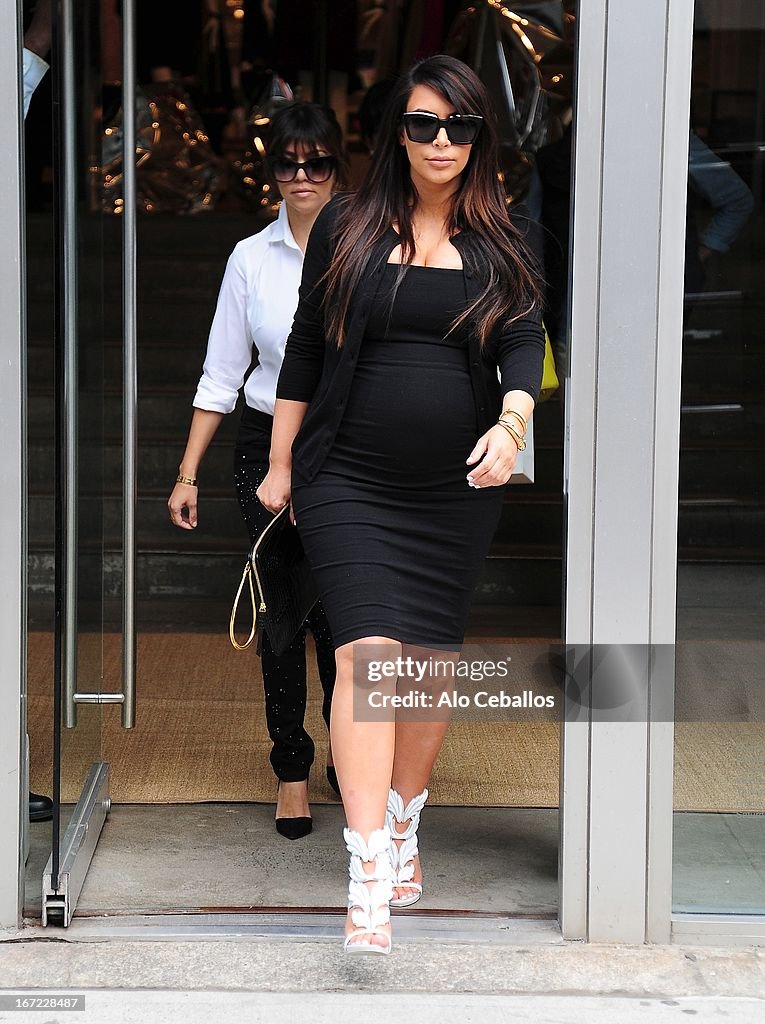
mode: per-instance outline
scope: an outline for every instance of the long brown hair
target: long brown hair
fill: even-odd
[[[401,239],[402,265],[397,286],[415,256],[412,218],[419,198],[412,182],[406,150],[399,142],[401,118],[413,88],[422,84],[435,90],[460,113],[482,114],[484,122],[474,144],[454,198],[448,224],[449,236],[464,230],[472,232],[472,246],[462,251],[466,270],[471,263],[485,286],[472,304],[453,322],[452,331],[467,321],[474,321],[482,347],[498,323],[508,324],[532,311],[541,301],[533,261],[516,227],[511,222],[499,176],[496,117],[487,90],[472,69],[453,56],[437,55],[419,61],[400,77],[390,98],[377,138],[377,143],[368,174],[357,193],[344,198],[338,215],[335,252],[326,276],[325,319],[327,334],[340,348],[345,338],[345,324],[353,294],[365,275],[373,244],[395,223]]]

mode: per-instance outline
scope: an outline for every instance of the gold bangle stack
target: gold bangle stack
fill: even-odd
[[[502,426],[513,438],[517,446],[519,451],[523,451],[527,448],[524,438],[527,428],[527,419],[518,411],[511,409],[507,409],[502,411],[498,420],[498,425]],[[507,421],[506,417],[514,417],[521,428],[520,433],[514,425]]]
[[[526,443],[524,439],[516,430],[503,420],[501,418],[497,423],[507,431],[513,438],[517,446],[519,451],[524,451],[526,447]]]
[[[516,418],[521,428],[521,436],[525,435],[528,425],[527,420],[520,412],[510,409],[506,409],[500,415],[500,420],[507,416],[512,416]]]
[[[184,484],[191,486],[198,486],[196,477],[189,477],[179,473],[176,479],[176,483]]]

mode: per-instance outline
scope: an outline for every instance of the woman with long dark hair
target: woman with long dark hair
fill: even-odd
[[[177,481],[168,502],[171,521],[186,531],[198,527],[198,468],[225,414],[232,412],[243,384],[245,401],[235,451],[235,483],[242,513],[252,542],[273,517],[256,498],[256,490],[267,473],[276,384],[298,296],[304,254],[311,227],[348,169],[340,128],[330,108],[303,101],[280,108],[273,117],[268,140],[270,177],[283,198],[277,220],[261,231],[239,242],[229,258],[212,324],[203,371],[193,403],[194,414]],[[277,658],[264,632],[260,645],[267,725],[272,743],[270,761],[277,778],[276,830],[287,838],[297,839],[311,832],[312,822],[308,802],[308,777],[316,748],[304,725],[306,702],[306,656],[304,627],[284,654]],[[323,693],[323,715],[328,726],[335,673],[334,647],[323,606],[318,602],[306,621],[313,635]],[[337,785],[334,766],[328,762],[327,777],[334,789]],[[249,373],[254,351],[258,365]]]
[[[544,346],[536,268],[508,214],[499,176],[495,120],[488,93],[472,70],[457,59],[439,54],[418,63],[399,79],[384,118],[367,178],[357,194],[336,197],[318,217],[308,244],[298,307],[278,383],[269,472],[257,495],[273,513],[289,502],[315,575],[336,644],[337,679],[331,721],[333,749],[348,825],[343,834],[351,856],[346,951],[388,953],[391,947],[389,906],[411,906],[423,892],[416,833],[431,771],[448,724],[434,719],[370,721],[354,711],[354,653],[394,659],[429,652],[456,662],[463,639],[471,596],[500,517],[503,498],[541,383]]]

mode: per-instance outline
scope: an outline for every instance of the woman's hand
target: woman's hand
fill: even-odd
[[[276,467],[272,465],[256,492],[256,496],[263,506],[275,514],[279,512],[290,502],[291,492],[291,467]],[[294,524],[295,520],[292,508],[290,508],[290,520]]]
[[[171,522],[175,525],[186,530],[194,529],[198,522],[197,508],[198,498],[198,486],[176,483],[167,504],[169,509]],[[188,519],[183,516],[184,508],[188,509]]]
[[[497,424],[481,436],[466,461],[469,465],[478,461],[483,456],[481,463],[467,475],[467,480],[471,485],[479,487],[500,486],[506,484],[511,477],[518,453],[518,447],[509,433],[501,426]]]

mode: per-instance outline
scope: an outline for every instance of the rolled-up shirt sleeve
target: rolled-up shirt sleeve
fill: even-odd
[[[326,341],[323,306],[325,290],[324,276],[331,262],[330,237],[336,203],[335,199],[324,207],[313,225],[306,248],[298,304],[291,330],[286,342],[284,358],[277,383],[276,398],[310,403],[318,386],[322,374]]]
[[[226,414],[232,412],[236,405],[238,394],[251,363],[254,342],[250,332],[247,316],[247,284],[245,267],[241,252],[237,246],[229,257],[220,290],[216,309],[210,331],[203,370],[193,402],[193,407]]]
[[[23,114],[26,118],[33,93],[49,69],[48,63],[40,56],[24,46],[23,51]]]
[[[503,395],[512,390],[521,390],[527,392],[536,402],[541,388],[545,348],[545,337],[540,311],[535,311],[514,322],[500,334],[497,344],[497,362],[500,372],[501,386]]]
[[[714,214],[701,235],[699,242],[708,249],[723,253],[728,251],[750,216],[754,207],[754,201],[752,193],[746,184],[727,162],[706,146],[695,134],[691,131],[689,153],[689,180],[691,187],[703,197],[714,210]]]

